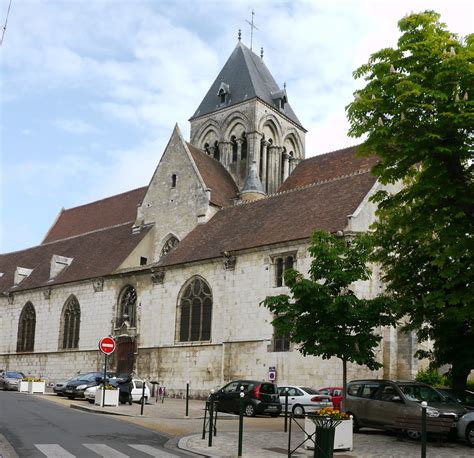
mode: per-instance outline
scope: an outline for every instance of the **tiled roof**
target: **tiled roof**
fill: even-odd
[[[348,216],[354,212],[377,180],[372,174],[367,171],[327,181],[320,182],[301,188],[273,195],[263,199],[222,209],[207,223],[198,226],[180,242],[178,246],[158,263],[163,266],[172,265],[220,257],[225,250],[229,252],[308,238],[317,228],[331,232],[345,229]]]
[[[128,223],[102,230],[98,230],[87,234],[37,246],[29,249],[0,255],[0,272],[4,273],[0,278],[0,292],[17,291],[99,277],[113,273],[127,257],[148,232],[150,228],[142,228],[139,234],[132,234],[132,223]],[[51,258],[56,255],[73,258],[73,262],[53,280],[49,281]],[[17,267],[32,269],[34,271],[16,287],[12,287],[14,280],[14,273]]]
[[[231,204],[233,199],[238,197],[238,189],[234,181],[222,164],[194,146],[187,142],[186,142],[189,150],[207,187],[211,190],[211,203],[221,207],[227,206]]]
[[[60,214],[57,220],[46,235],[42,243],[47,243],[105,228],[129,222],[135,221],[137,213],[137,207],[141,202],[148,188],[143,187],[137,189],[73,208],[64,210]]]
[[[278,191],[284,191],[308,185],[318,180],[324,180],[333,179],[345,175],[349,175],[357,172],[361,170],[370,170],[378,161],[377,156],[361,157],[357,157],[357,146],[354,146],[329,153],[312,157],[301,162],[282,185]]]
[[[277,93],[283,93],[276,82],[261,58],[240,42],[239,42],[212,85],[191,119],[208,114],[222,108],[225,108],[251,99],[257,97],[277,109],[273,97]],[[224,106],[221,106],[218,94],[222,82],[229,86],[229,92],[230,102]],[[299,126],[301,126],[300,122],[288,102],[280,111]]]

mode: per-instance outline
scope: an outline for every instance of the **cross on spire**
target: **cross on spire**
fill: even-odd
[[[255,14],[253,10],[252,9],[251,15],[252,13],[252,18],[251,22],[247,20],[245,21],[250,25],[251,31],[250,49],[251,50],[252,50],[253,40],[253,31],[254,29],[259,30],[254,24],[254,16]]]

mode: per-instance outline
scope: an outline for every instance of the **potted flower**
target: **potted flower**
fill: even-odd
[[[32,394],[37,393],[45,394],[45,381],[40,378],[34,377],[26,377],[28,378],[21,380],[23,381],[21,382],[26,381],[28,385],[28,393]]]
[[[118,406],[119,400],[119,390],[112,385],[108,384],[105,387],[105,398],[104,395],[104,386],[102,385],[97,387],[95,395],[95,405],[106,406]]]
[[[314,434],[314,441],[317,447],[315,448],[320,448],[329,449],[326,454],[327,457],[332,457],[332,451],[343,449],[352,450],[353,446],[353,424],[352,417],[345,413],[333,408],[325,408],[320,410],[315,415],[309,414],[305,422],[305,432],[310,436]],[[307,445],[306,448],[312,448],[312,445]]]

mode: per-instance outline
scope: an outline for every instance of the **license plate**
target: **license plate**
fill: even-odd
[[[70,389],[66,389],[65,392],[67,393],[71,393],[74,391]]]
[[[271,410],[275,410],[278,408],[275,406],[269,406],[268,409]]]

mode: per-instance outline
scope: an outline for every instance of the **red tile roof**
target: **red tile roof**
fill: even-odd
[[[207,187],[211,190],[211,203],[221,207],[227,206],[231,204],[233,199],[238,197],[238,189],[233,179],[229,173],[220,162],[212,158],[204,152],[187,142],[186,142],[189,150]]]
[[[362,170],[370,170],[379,160],[377,156],[361,157],[357,157],[357,146],[354,146],[329,153],[309,158],[299,163],[292,173],[279,189],[279,191],[284,191],[308,185],[316,181],[332,179],[342,176],[352,174]]]
[[[215,258],[225,251],[229,252],[296,240],[308,239],[317,228],[333,232],[345,229],[348,216],[354,212],[377,180],[369,171],[326,181],[320,182],[305,187],[276,194],[260,200],[223,209],[217,212],[209,222],[198,226],[183,239],[178,246],[157,264],[164,266]]]
[[[4,273],[0,278],[0,292],[17,291],[99,277],[113,273],[127,257],[149,231],[150,227],[142,229],[139,234],[132,234],[132,223],[129,223],[102,230],[98,230],[87,234],[41,245],[24,250],[0,255],[0,272]],[[53,280],[49,281],[51,259],[53,255],[58,255],[73,258],[72,263],[67,267]],[[17,267],[33,269],[32,273],[17,286],[12,288],[14,280],[14,273]]]
[[[137,213],[137,207],[141,202],[148,188],[149,187],[143,187],[137,189],[73,208],[64,210],[60,214],[57,220],[46,235],[42,243],[47,243],[55,241],[101,229],[135,221]]]

